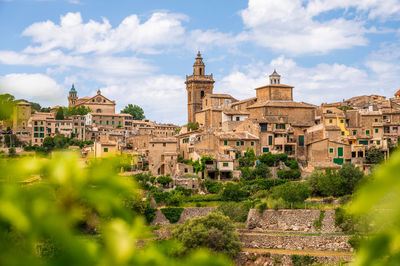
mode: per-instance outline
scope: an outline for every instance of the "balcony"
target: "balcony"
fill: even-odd
[[[372,127],[382,127],[383,125],[383,123],[381,122],[373,122],[372,125]]]

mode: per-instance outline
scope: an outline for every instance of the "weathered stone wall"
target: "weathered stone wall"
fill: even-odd
[[[187,207],[182,211],[181,216],[178,222],[176,223],[181,224],[187,219],[190,219],[201,216],[205,216],[216,209],[216,207]],[[161,226],[170,225],[170,223],[163,214],[159,208],[156,212],[154,219],[151,225],[159,225]]]
[[[321,235],[317,235],[313,236],[305,235],[286,234],[286,235],[258,233],[244,233],[240,234],[240,239],[243,244],[243,248],[268,249],[277,249],[300,250],[308,250],[331,251],[337,251],[350,252],[354,251],[348,242],[349,236],[343,235],[339,236]]]
[[[267,210],[262,213],[255,209],[251,209],[246,222],[246,229],[253,229],[261,231],[268,231],[275,232],[290,231],[310,233],[332,233],[341,232],[341,229],[334,226],[334,222],[335,210],[325,210],[325,213],[321,229],[317,230],[313,225],[315,221],[319,219],[320,214],[320,210],[306,210],[302,209],[292,210]]]
[[[271,254],[268,253],[264,254],[249,252],[240,252],[235,258],[235,265],[245,265],[247,266],[260,265],[266,266],[267,265],[293,265],[292,262],[291,255]],[[317,256],[319,257],[314,256],[315,262],[320,263],[324,265],[329,264],[327,265],[335,264],[341,262],[347,261],[351,261],[352,257],[350,256]]]

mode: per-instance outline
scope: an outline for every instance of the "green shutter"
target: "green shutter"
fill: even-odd
[[[237,146],[240,146],[240,142],[238,140],[236,143]]]
[[[330,148],[329,151],[329,153],[333,153],[334,149],[332,148]]]
[[[272,136],[268,136],[268,145],[272,145]]]
[[[265,153],[269,152],[269,147],[263,147],[263,153]]]
[[[304,135],[299,135],[298,139],[299,141],[299,146],[304,146]]]
[[[369,135],[370,133],[370,131],[368,130],[366,130],[366,135]]]
[[[338,154],[339,158],[341,156],[343,156],[343,147],[338,147]]]
[[[228,141],[226,139],[224,142],[225,147],[227,144],[228,146]]]

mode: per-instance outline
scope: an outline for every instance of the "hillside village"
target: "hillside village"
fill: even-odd
[[[203,241],[202,245],[227,255],[238,265],[301,265],[343,263],[351,261],[360,240],[365,232],[358,228],[358,222],[346,213],[343,206],[350,201],[359,184],[367,181],[376,164],[388,159],[398,144],[400,133],[400,90],[391,99],[377,95],[358,96],[340,102],[324,103],[319,106],[293,100],[293,86],[281,84],[281,77],[275,69],[264,86],[255,89],[255,98],[237,99],[228,94],[213,94],[214,82],[212,73],[207,76],[202,56],[199,51],[194,63],[192,75],[186,77],[188,121],[186,125],[161,124],[145,119],[137,119],[129,113],[115,113],[116,102],[105,96],[98,90],[96,95],[79,98],[79,91],[73,83],[68,95],[68,109],[58,106],[33,111],[33,103],[21,100],[14,101],[10,119],[0,122],[4,161],[27,157],[43,156],[57,161],[57,150],[74,150],[89,172],[83,171],[82,175],[90,173],[91,166],[104,172],[107,188],[114,169],[104,158],[119,158],[116,176],[131,179],[139,185],[139,201],[133,201],[130,211],[144,216],[155,240],[175,238],[183,242],[189,250],[192,242]],[[98,215],[95,211],[90,218],[85,217],[80,226],[85,234],[100,236]],[[27,184],[40,184],[45,175],[41,173],[20,181],[22,189]],[[199,239],[194,223],[200,223],[202,230],[208,230],[204,241]],[[220,224],[223,228],[203,228],[209,220]],[[66,156],[59,163],[71,164],[70,157]]]
[[[324,103],[319,106],[293,100],[293,86],[281,84],[281,77],[275,69],[264,86],[255,89],[255,97],[247,99],[236,99],[228,94],[213,94],[214,80],[212,74],[207,75],[202,56],[199,51],[193,65],[193,74],[186,77],[188,125],[180,126],[170,124],[158,124],[147,119],[134,120],[131,114],[116,113],[114,101],[103,95],[99,89],[94,96],[78,97],[78,91],[73,84],[69,92],[68,101],[69,107],[78,108],[83,107],[90,111],[86,114],[67,116],[60,120],[55,117],[60,106],[55,106],[47,112],[32,112],[31,103],[20,101],[15,107],[12,125],[2,122],[2,135],[15,134],[23,145],[34,146],[41,146],[46,137],[60,135],[91,143],[82,148],[82,157],[101,157],[126,153],[137,157],[135,169],[145,169],[156,175],[169,175],[175,178],[194,173],[193,167],[183,162],[200,160],[205,155],[213,159],[207,161],[207,176],[216,179],[240,178],[239,159],[249,149],[253,149],[256,156],[267,153],[277,154],[284,153],[289,157],[298,161],[303,175],[311,173],[313,169],[330,167],[338,168],[346,162],[350,162],[360,167],[365,173],[369,172],[370,162],[366,155],[372,149],[381,151],[385,158],[390,157],[390,150],[397,145],[400,134],[400,91],[395,93],[393,98],[376,95],[359,96],[339,102]],[[11,128],[12,132],[5,130]]]

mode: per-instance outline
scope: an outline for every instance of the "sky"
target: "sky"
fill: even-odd
[[[58,105],[67,106],[67,93],[74,82],[79,97],[93,96],[99,88],[103,95],[117,103],[116,109],[117,113],[130,103],[141,106],[150,120],[165,123],[169,122],[181,125],[187,121],[187,108],[185,83],[186,75],[191,75],[197,51],[201,51],[206,67],[206,74],[214,73],[214,93],[227,93],[239,100],[256,96],[254,88],[270,83],[268,77],[275,68],[281,76],[281,83],[294,86],[294,100],[317,104],[338,101],[359,95],[376,94],[392,97],[395,92],[400,89],[400,0],[234,0],[213,0],[191,1],[176,0],[116,1],[94,0],[0,0],[0,93],[10,93],[20,98],[39,103],[44,107]]]

